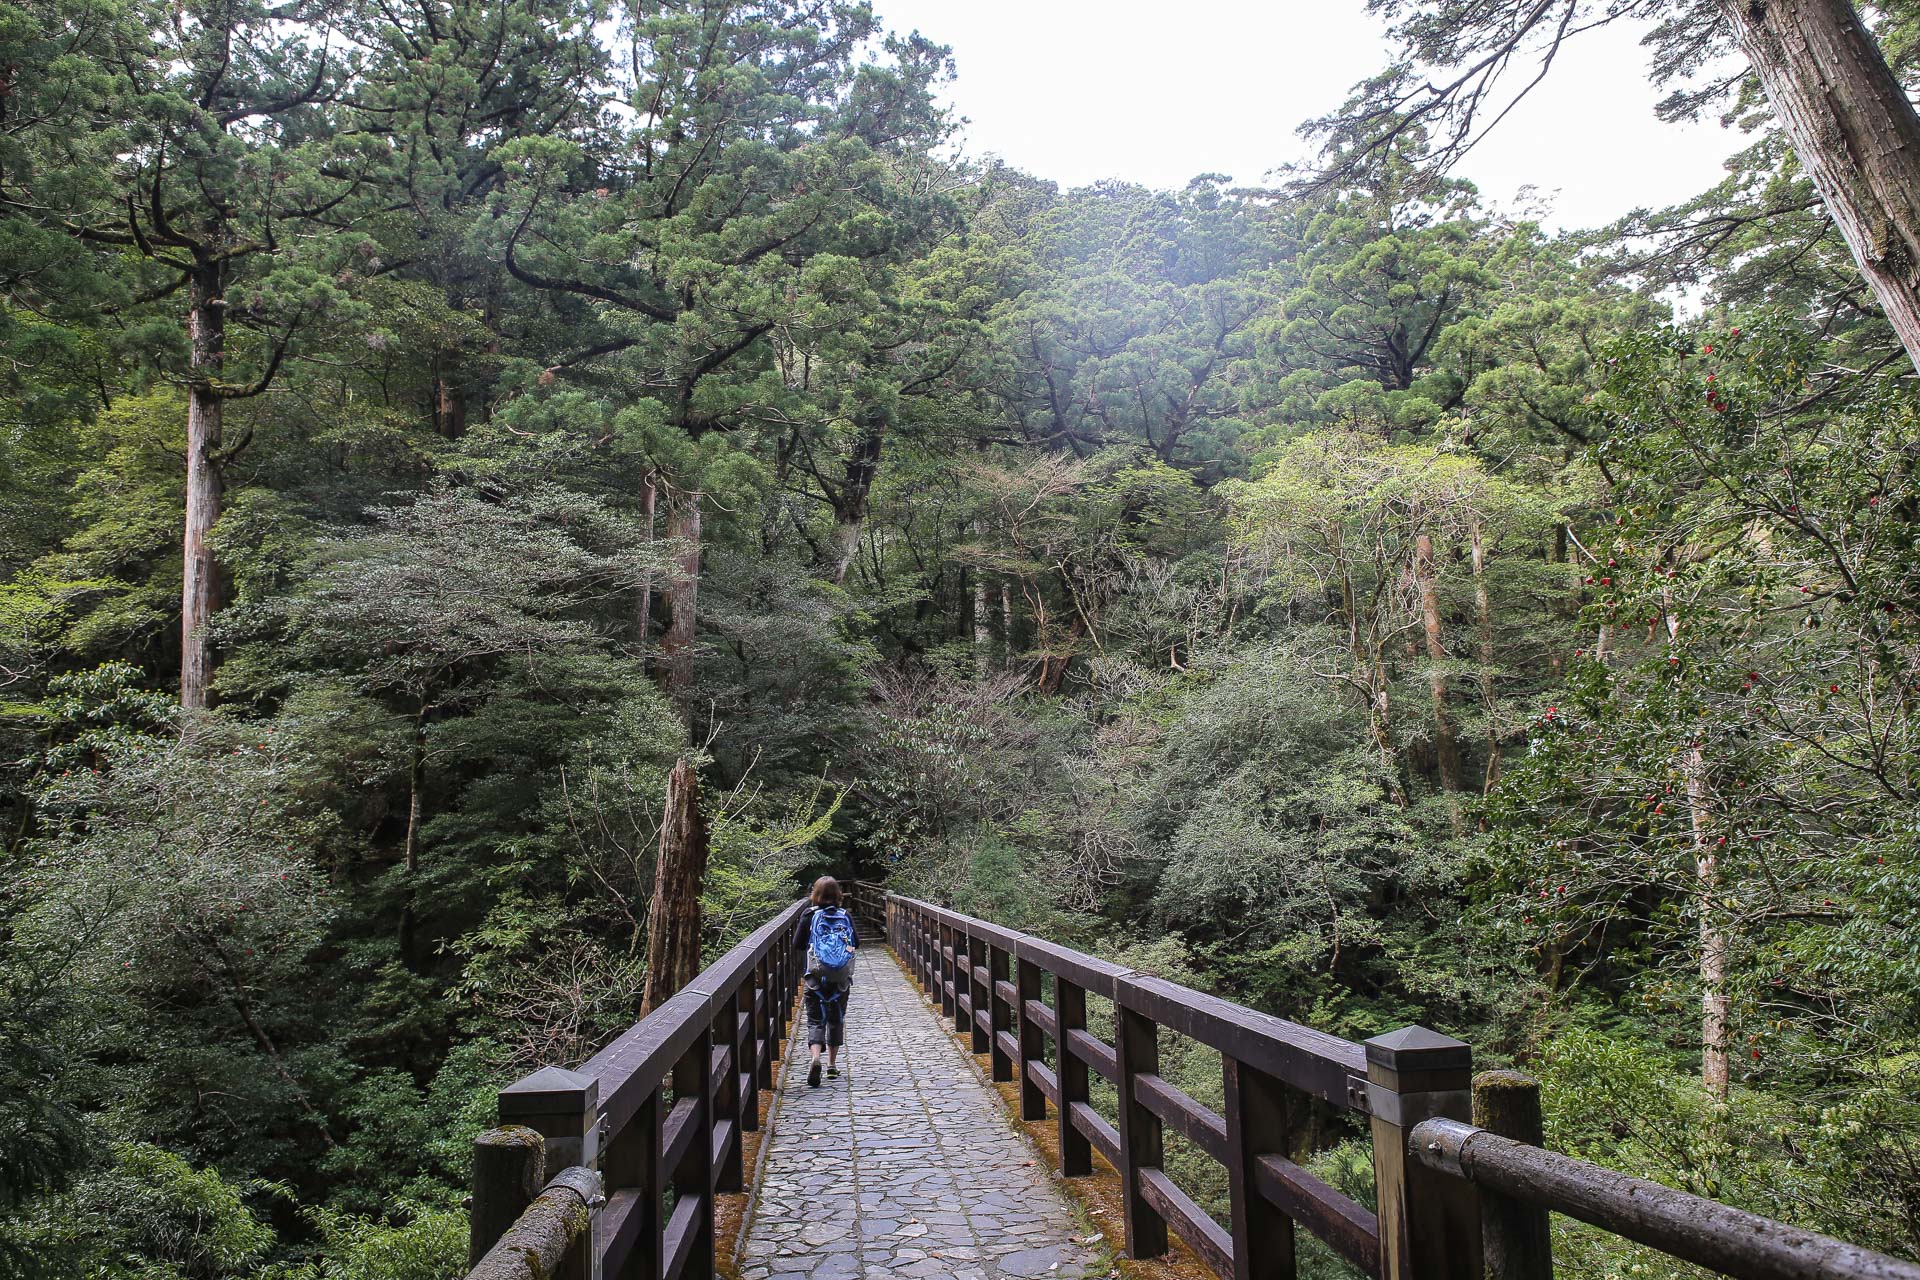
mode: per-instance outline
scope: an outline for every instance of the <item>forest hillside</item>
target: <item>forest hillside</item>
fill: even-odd
[[[698,943],[715,956],[823,872],[873,879],[1355,1039],[1420,1021],[1540,1076],[1559,1149],[1907,1257],[1920,1256],[1920,318],[1916,17],[1911,6],[1374,2],[1408,56],[1309,127],[1321,162],[1260,181],[1070,189],[970,153],[944,98],[948,52],[850,0],[647,0],[615,13],[593,0],[0,0],[0,1275],[118,1280],[442,1280],[464,1265],[466,1159],[499,1086],[535,1064],[578,1061],[633,1021],[645,998],[668,775],[683,758],[699,781],[708,843]],[[1488,123],[1487,77],[1586,21],[1647,11],[1672,113],[1730,120],[1726,173],[1687,204],[1568,234],[1488,203],[1449,166]],[[1846,13],[1832,48],[1869,92],[1820,94],[1761,11]],[[1584,1278],[1688,1272],[1568,1226],[1561,1271]],[[1299,1159],[1353,1195],[1372,1194],[1357,1129],[1304,1132]],[[1870,137],[1808,115],[1892,102]],[[1217,1105],[1220,1080],[1169,1059],[1168,1076]]]

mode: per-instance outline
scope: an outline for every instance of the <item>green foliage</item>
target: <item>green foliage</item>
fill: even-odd
[[[352,1217],[323,1209],[314,1211],[313,1219],[325,1260],[273,1271],[273,1280],[438,1280],[458,1272],[465,1264],[468,1239],[468,1215],[456,1209],[402,1210],[388,1217]]]
[[[274,1190],[261,1184],[238,1185],[177,1155],[145,1143],[125,1142],[114,1145],[110,1163],[11,1228],[10,1246],[17,1251],[13,1264],[22,1277],[85,1275],[114,1280],[232,1280],[258,1274],[275,1243],[275,1233],[246,1202]]]

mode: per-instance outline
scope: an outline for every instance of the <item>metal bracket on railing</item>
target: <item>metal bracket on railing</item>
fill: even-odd
[[[1372,1107],[1368,1092],[1368,1083],[1365,1077],[1350,1075],[1346,1077],[1346,1094],[1351,1110],[1363,1115],[1372,1115]]]
[[[580,1166],[573,1166],[559,1172],[547,1184],[543,1191],[558,1188],[564,1188],[573,1192],[590,1208],[603,1204],[602,1180],[599,1172]]]
[[[1467,1144],[1483,1131],[1473,1125],[1450,1119],[1437,1117],[1422,1121],[1411,1130],[1408,1138],[1409,1148],[1416,1157],[1429,1166],[1456,1177],[1466,1177],[1464,1158]]]

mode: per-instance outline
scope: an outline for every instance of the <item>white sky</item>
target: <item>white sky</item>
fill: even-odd
[[[1336,109],[1354,83],[1385,66],[1388,46],[1359,0],[873,0],[882,21],[897,31],[914,29],[952,48],[959,72],[949,96],[969,124],[965,150],[974,155],[997,154],[1021,168],[1070,187],[1114,177],[1158,187],[1180,187],[1199,172],[1222,172],[1251,185],[1276,165],[1308,156],[1297,124]],[[1608,27],[1565,48],[1547,80],[1464,162],[1459,172],[1477,183],[1487,198],[1510,209],[1523,185],[1551,204],[1550,226],[1600,225],[1638,206],[1657,207],[1687,198],[1721,179],[1723,159],[1743,145],[1742,136],[1714,125],[1664,125],[1652,113],[1659,94],[1645,80],[1648,60],[1635,31]]]

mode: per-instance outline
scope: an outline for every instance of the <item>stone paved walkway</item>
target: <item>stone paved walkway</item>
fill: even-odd
[[[804,1022],[800,1020],[763,1151],[759,1186],[741,1256],[743,1280],[879,1280],[883,1277],[954,1277],[958,1280],[1078,1278],[1090,1271],[1094,1252],[1076,1243],[1074,1217],[1036,1149],[1014,1128],[1003,1104],[943,1028],[937,1014],[889,954],[869,947],[858,960],[838,1078],[813,1089],[806,1084]]]

